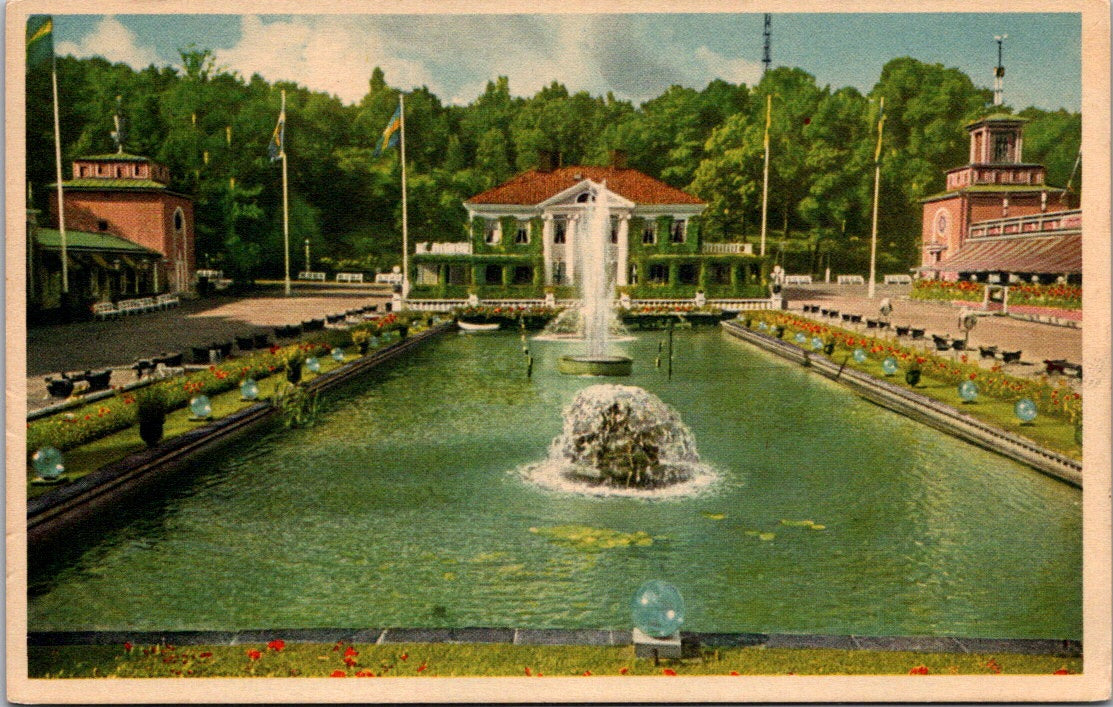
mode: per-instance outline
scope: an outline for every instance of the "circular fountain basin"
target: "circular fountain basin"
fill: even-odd
[[[560,356],[558,364],[558,371],[563,374],[572,375],[613,376],[629,376],[632,372],[632,359],[628,357],[605,355],[601,356],[583,355]]]

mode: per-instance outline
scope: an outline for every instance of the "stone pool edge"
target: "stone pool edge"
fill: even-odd
[[[28,550],[58,538],[62,531],[90,517],[93,513],[106,511],[120,499],[171,471],[182,467],[189,459],[229,442],[270,419],[278,411],[269,402],[259,402],[145,450],[141,450],[108,464],[73,482],[27,501],[26,520]],[[450,330],[455,325],[447,323],[435,326],[345,364],[315,378],[304,386],[308,392],[322,392],[348,382],[370,369],[394,359],[431,338]]]
[[[956,409],[922,395],[878,379],[851,368],[844,367],[822,356],[815,355],[781,340],[750,330],[734,321],[723,321],[720,326],[729,334],[788,360],[808,366],[821,375],[845,385],[864,398],[893,411],[981,447],[1015,460],[1051,477],[1082,489],[1082,463],[1002,429],[976,419]]]
[[[286,629],[227,631],[39,631],[27,633],[27,646],[32,647],[123,645],[126,641],[136,645],[244,645],[265,643],[279,639],[291,643],[400,644],[405,643],[502,644],[529,646],[632,646],[631,630],[585,629],[541,629],[466,627],[462,628]],[[1049,655],[1061,657],[1082,657],[1082,642],[1074,639],[996,638],[967,638],[944,636],[885,636],[753,633],[682,632],[682,638],[711,648],[744,647],[856,650],[895,652]]]

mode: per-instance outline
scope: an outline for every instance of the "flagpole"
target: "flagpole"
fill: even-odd
[[[67,239],[65,225],[63,189],[63,179],[60,138],[59,103],[56,67],[56,61],[52,50],[51,54],[52,70],[53,108],[57,195],[62,269],[62,294],[68,294],[68,272]]]
[[[402,237],[403,259],[402,299],[403,310],[409,293],[408,229],[407,196],[405,139],[404,94],[399,93],[400,107],[400,149],[402,185]]]
[[[874,195],[872,214],[872,227],[869,277],[867,298],[873,299],[875,295],[877,235],[878,227],[878,215],[881,154],[884,119],[884,96],[880,100],[877,148],[875,152],[875,172]]]
[[[291,292],[290,267],[289,233],[288,210],[288,182],[285,132],[285,90],[281,91],[281,103],[280,120],[282,124],[281,150],[283,197],[283,224],[285,271],[285,295],[289,296]]]
[[[764,168],[762,202],[762,214],[760,240],[760,255],[764,256],[766,252],[767,207],[770,150],[770,141],[769,134],[771,118],[771,103],[772,95],[770,92],[767,97],[766,121],[764,139]]]

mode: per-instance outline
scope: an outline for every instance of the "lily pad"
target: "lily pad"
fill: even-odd
[[[763,532],[758,535],[760,540],[764,541],[768,541],[773,540],[776,536],[776,534],[772,532]]]
[[[582,549],[605,549],[618,547],[641,546],[648,546],[653,544],[653,537],[643,531],[628,533],[606,528],[597,528],[580,525],[560,525],[539,528],[531,527],[530,532],[540,535],[554,542]]]
[[[705,517],[712,520],[722,520],[725,518],[725,514],[721,513],[714,513],[705,511],[700,513]]]
[[[814,522],[811,520],[795,520],[781,519],[780,524],[791,527],[805,527],[813,525]]]

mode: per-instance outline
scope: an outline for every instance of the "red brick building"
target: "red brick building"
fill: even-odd
[[[146,276],[150,281],[146,285],[150,290],[184,292],[190,289],[195,270],[193,201],[189,197],[169,190],[169,169],[145,157],[121,153],[84,157],[73,161],[73,179],[63,182],[63,195],[67,230],[79,231],[117,236],[159,253],[163,257]],[[58,223],[56,200],[50,200],[51,223]],[[145,276],[136,272],[136,278]]]
[[[947,171],[946,191],[923,199],[921,272],[927,276],[944,278],[979,277],[979,273],[996,280],[1008,277],[1059,276],[1081,272],[1081,213],[1071,211],[1078,205],[1074,195],[1045,183],[1045,166],[1023,162],[1023,118],[998,113],[965,126],[970,135],[969,164]]]

